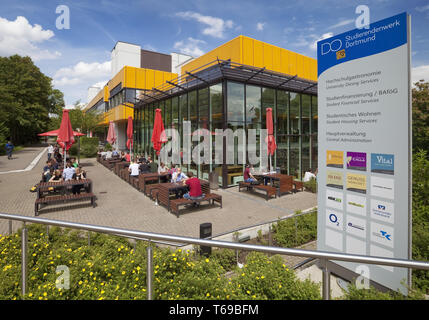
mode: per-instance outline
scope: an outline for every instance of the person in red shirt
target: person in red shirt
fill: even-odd
[[[125,160],[128,162],[130,162],[131,158],[130,157],[130,153],[127,152],[125,156]]]
[[[187,185],[189,188],[189,192],[183,195],[183,198],[191,200],[195,199],[199,199],[205,196],[202,192],[200,182],[198,178],[194,177],[192,172],[188,172],[188,179],[185,179],[183,183]]]

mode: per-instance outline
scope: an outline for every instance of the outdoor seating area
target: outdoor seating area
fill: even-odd
[[[170,182],[172,178],[172,172],[152,173],[141,173],[137,176],[131,176],[129,168],[130,162],[121,161],[120,158],[105,159],[105,157],[101,155],[97,157],[97,161],[136,189],[145,194],[148,198],[165,207],[168,211],[173,213],[178,217],[181,208],[198,208],[202,202],[211,205],[217,203],[222,209],[222,196],[211,192],[209,182],[205,180],[199,179],[202,195],[201,197],[187,199],[182,196],[189,191],[189,186],[181,182]]]
[[[295,180],[293,176],[278,173],[258,174],[253,173],[253,177],[257,180],[254,182],[244,182],[246,181],[239,182],[239,192],[243,191],[243,190],[256,192],[260,193],[264,193],[267,201],[272,198],[276,198],[290,193],[294,193],[299,190],[303,191],[304,187],[303,182]]]

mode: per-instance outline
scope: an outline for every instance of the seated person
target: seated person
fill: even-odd
[[[72,165],[71,162],[67,162],[66,165],[66,166],[63,171],[63,175],[64,181],[67,181],[72,179],[74,174],[75,174],[75,169]]]
[[[142,161],[139,168],[140,168],[140,172],[143,173],[150,173],[150,167],[147,161]]]
[[[316,179],[316,175],[313,173],[311,167],[307,172],[306,171],[303,179],[303,182],[309,182],[312,178]]]
[[[129,166],[128,171],[130,172],[130,176],[133,177],[138,177],[140,172],[139,171],[139,166],[137,162],[133,161]]]
[[[125,155],[125,161],[127,162],[131,162],[131,157],[129,152],[128,151]]]
[[[148,163],[150,167],[150,172],[153,173],[157,173],[158,171],[158,167],[157,163],[154,162],[150,156],[148,158]]]
[[[118,157],[119,155],[118,149],[117,151],[116,149],[112,151],[112,157]]]
[[[79,167],[77,168],[76,169],[75,173],[73,176],[73,180],[81,180],[86,179],[86,172]],[[80,194],[81,189],[83,186],[83,184],[78,184],[80,185],[73,185],[72,189],[72,193],[75,194]]]
[[[162,162],[161,162],[159,167],[158,168],[158,174],[165,174],[169,172],[169,168]],[[167,176],[162,176],[161,179],[162,182],[165,183],[167,182],[168,178]]]
[[[59,171],[58,169],[54,171],[54,175],[50,178],[49,182],[62,182],[63,180],[63,178],[60,169]]]
[[[183,183],[187,185],[189,188],[189,192],[183,195],[183,198],[191,200],[204,198],[204,194],[202,192],[200,181],[198,178],[194,177],[192,172],[188,172],[188,178],[183,181]]]
[[[158,173],[161,174],[161,173],[165,173],[169,172],[169,168],[166,166],[165,165],[163,162],[161,162],[159,167],[158,168]]]
[[[178,168],[177,168],[176,172],[173,173],[171,181],[173,183],[177,183],[184,180],[188,178],[182,171],[180,167]]]
[[[243,178],[245,182],[256,182],[257,180],[250,171],[250,165],[248,164],[246,164],[245,169],[243,174]]]
[[[108,160],[106,159],[111,159],[112,157],[112,151],[110,150],[106,152],[105,159]]]
[[[72,166],[76,169],[79,165],[76,159],[77,158],[72,158],[71,161]]]

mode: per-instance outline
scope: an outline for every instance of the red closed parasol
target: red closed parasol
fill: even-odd
[[[162,147],[162,144],[168,141],[167,137],[164,130],[164,125],[162,120],[161,109],[158,108],[155,115],[153,131],[151,141],[152,141],[154,150],[156,150],[156,154],[159,155],[160,152]]]

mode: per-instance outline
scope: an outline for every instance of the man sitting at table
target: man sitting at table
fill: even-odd
[[[190,200],[200,199],[204,197],[204,195],[202,192],[200,181],[198,178],[194,177],[192,172],[188,172],[188,178],[183,181],[183,183],[187,185],[189,188],[189,192],[184,194],[183,198]],[[200,205],[195,203],[194,205],[196,206]]]
[[[172,178],[172,183],[176,183],[186,179],[188,178],[182,171],[180,167],[178,167],[176,171],[176,172],[173,173]]]
[[[141,161],[141,163],[139,167],[140,171],[142,174],[145,173],[150,173],[150,167],[147,161],[145,160],[143,161]]]
[[[246,164],[245,169],[243,174],[243,178],[245,182],[249,182],[250,183],[255,182],[257,181],[255,177],[254,177],[250,171],[250,165],[248,164]]]
[[[68,161],[66,164],[66,168],[64,168],[63,173],[64,182],[72,179],[74,174],[75,174],[75,168],[70,164],[72,163]]]

